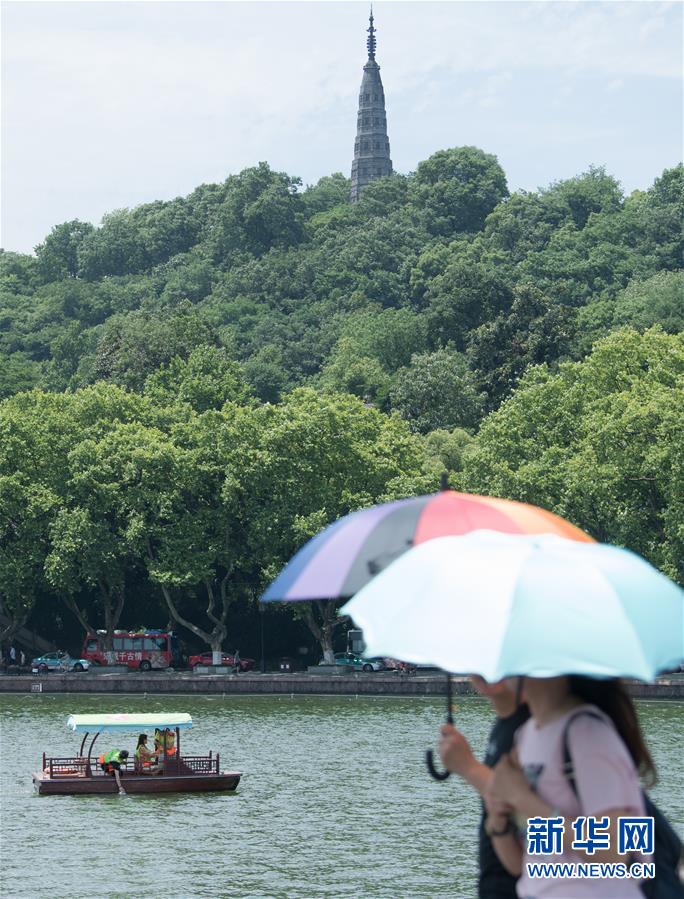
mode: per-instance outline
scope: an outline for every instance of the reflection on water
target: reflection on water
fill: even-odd
[[[270,697],[189,697],[0,695],[1,744],[2,860],[0,895],[19,899],[103,897],[121,899],[147,895],[176,899],[207,897],[242,899],[311,899],[345,896],[367,899],[473,897],[478,801],[455,777],[441,784],[429,779],[423,762],[423,750],[434,743],[445,710],[438,698]],[[182,734],[182,747],[189,752],[220,751],[222,767],[245,772],[236,795],[198,794],[163,796],[39,797],[33,793],[30,773],[39,768],[42,750],[54,755],[75,753],[81,740],[65,728],[68,713],[184,711],[192,713],[196,728]],[[650,702],[638,707],[661,778],[654,797],[684,833],[684,772],[680,763],[684,704]],[[477,698],[460,698],[456,720],[481,755],[491,720],[487,703]],[[134,748],[136,736],[101,735],[97,748]]]

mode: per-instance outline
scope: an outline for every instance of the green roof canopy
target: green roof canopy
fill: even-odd
[[[70,715],[67,721],[67,725],[73,732],[105,732],[138,731],[155,728],[192,728],[192,717],[186,713],[174,713],[132,714],[121,713],[119,714],[89,715]]]

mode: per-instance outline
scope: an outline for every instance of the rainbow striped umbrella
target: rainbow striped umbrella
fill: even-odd
[[[558,516],[537,507],[514,501],[444,490],[439,493],[381,504],[346,515],[329,526],[303,546],[263,594],[261,601],[303,601],[350,598],[395,559],[411,548],[437,537],[463,535],[474,530],[487,529],[509,534],[551,534],[577,541],[593,542],[592,538],[581,530]]]

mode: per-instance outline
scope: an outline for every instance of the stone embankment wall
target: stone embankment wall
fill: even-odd
[[[296,673],[285,674],[275,673],[210,674],[154,672],[144,673],[130,672],[109,674],[100,672],[96,673],[79,673],[36,675],[0,676],[0,693],[16,693],[169,694],[302,694],[404,696],[446,695],[446,676],[437,673],[406,675],[390,672],[328,674]],[[684,700],[684,677],[674,676],[660,679],[654,684],[633,683],[629,690],[635,698]],[[453,693],[463,695],[473,693],[468,678],[454,677],[452,681]]]

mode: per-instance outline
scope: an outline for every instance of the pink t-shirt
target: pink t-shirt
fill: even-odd
[[[626,747],[609,718],[593,705],[584,705],[573,709],[562,717],[539,727],[531,717],[517,732],[515,742],[519,760],[531,785],[540,797],[567,818],[598,816],[612,809],[629,809],[628,814],[642,816],[645,812],[643,798],[636,768]],[[517,884],[518,896],[525,899],[582,899],[589,897],[624,899],[644,899],[637,881],[614,879],[548,879],[527,877],[527,862],[574,863],[588,860],[570,850],[574,832],[566,825],[562,854],[544,856],[527,854],[527,840],[524,838],[523,873]],[[583,714],[571,723],[568,733],[568,742],[579,799],[573,791],[563,771],[562,737],[568,718],[577,714],[579,707],[600,715],[603,721]]]

